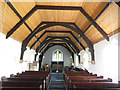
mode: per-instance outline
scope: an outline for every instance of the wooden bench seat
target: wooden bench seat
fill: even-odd
[[[115,88],[120,88],[120,84],[119,83],[105,82],[72,82],[73,86],[73,87],[72,86],[72,84],[70,88]]]
[[[96,78],[102,78],[104,77],[94,76],[68,76],[69,79],[75,78],[76,79],[83,78],[83,79]]]
[[[29,74],[33,73],[34,74],[50,74],[47,72],[22,72],[22,75],[24,73]]]
[[[38,87],[0,87],[0,90],[44,90]]]
[[[69,79],[66,83],[66,85],[67,89],[70,85],[71,87],[71,83],[78,82],[78,83],[85,82],[112,82],[112,79],[106,79],[98,78],[94,78],[90,79],[92,78],[88,79],[80,79],[82,78],[78,79],[74,78],[73,79]]]
[[[0,81],[0,86],[1,84],[0,89],[5,90],[46,90],[49,84],[51,75],[50,74],[49,72],[45,72],[41,71],[43,72],[39,71],[25,71],[27,72],[17,73],[17,75],[13,75],[12,73],[10,78],[2,78],[2,81]]]
[[[14,77],[47,77],[47,75],[14,75]]]
[[[20,77],[22,78],[18,77],[15,77],[11,78],[7,78],[6,81],[41,81],[46,79],[44,78],[30,78],[26,77],[24,78]]]
[[[0,82],[1,84],[2,82],[2,87],[42,87],[43,82],[41,81],[4,81]]]
[[[70,79],[72,83],[73,82],[112,82],[112,79],[104,79],[98,78],[95,78],[91,79]]]

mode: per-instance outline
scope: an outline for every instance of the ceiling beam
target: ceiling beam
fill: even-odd
[[[109,41],[109,37],[108,36],[102,28],[95,22],[94,21],[87,13],[82,7],[78,7],[68,6],[55,6],[41,5],[37,5],[31,9],[17,24],[7,33],[6,38],[7,38],[13,34],[27,19],[38,9],[54,10],[80,10],[83,14],[94,26],[103,36],[104,38],[105,36],[105,39]]]
[[[63,44],[51,43],[52,45],[49,44],[44,50],[43,52],[40,52],[44,54],[48,49],[54,46],[59,45],[67,49],[71,54],[72,55],[73,54],[69,48],[65,46],[64,47],[64,42]]]
[[[36,6],[30,10],[18,23],[7,33],[6,38],[6,39],[14,33],[26,20],[37,10],[37,6]]]
[[[24,22],[38,9],[42,9],[51,10],[79,10],[81,7],[65,6],[55,6],[41,5],[37,5],[35,6],[22,18],[11,30],[7,33],[6,38],[10,37]]]
[[[77,53],[75,49],[74,50],[74,46],[73,48],[70,43],[64,40],[59,40],[50,39],[50,41],[47,40],[46,42],[47,44],[51,42],[58,42],[59,41],[60,43],[64,43],[63,42],[67,44],[67,45],[71,50],[73,53]],[[36,48],[36,53],[38,53],[40,49],[39,47],[38,50]]]
[[[46,33],[70,33],[79,44],[85,51],[85,48],[82,44],[75,36],[71,31],[50,31],[46,30],[48,31],[44,31],[41,36],[39,36],[37,40],[30,46],[30,49],[32,49],[32,47],[36,44],[38,40],[42,38]]]
[[[39,50],[45,43],[50,42],[55,39],[62,39],[62,41],[66,42],[71,45],[70,46],[72,45],[74,48],[75,51],[76,49],[76,53],[79,53],[79,50],[76,46],[71,40],[69,37],[48,37],[50,36],[46,37],[43,41],[36,49],[36,53],[38,53]],[[68,40],[64,39],[66,38],[70,39]],[[51,39],[48,39],[49,38]]]
[[[94,20],[94,22],[101,16],[104,11],[108,8],[111,3],[112,2],[109,3],[108,1],[108,3],[98,15]],[[83,34],[84,33],[89,29],[92,24],[91,24],[84,30]]]
[[[94,26],[103,36],[108,42],[109,40],[109,38],[105,31],[93,20],[83,8],[80,8],[81,13],[90,21],[93,26],[94,24]]]
[[[49,47],[48,45],[51,44],[53,44],[53,46],[58,45],[65,47],[71,54],[73,54],[72,50],[68,47],[66,43],[59,43],[51,42],[53,43],[49,43],[44,49],[43,51],[43,49],[39,52],[42,53],[43,53],[45,49]]]
[[[56,37],[52,36],[47,36],[52,39],[57,38],[64,39],[64,41],[65,41],[69,43],[74,47],[78,54],[80,51],[78,48],[69,37],[65,37],[66,38],[59,36]],[[70,40],[65,39],[67,38]]]
[[[120,1],[116,2],[115,2],[120,8]]]
[[[52,40],[49,42],[44,43],[46,44],[46,45],[45,45],[39,49],[39,52],[41,52],[41,50],[45,48],[47,45],[47,44],[48,44],[52,42],[59,43],[57,42],[62,43],[64,43],[62,42],[66,43],[66,45],[70,48],[72,52],[76,53],[76,52],[72,46],[71,48],[71,45],[69,43],[62,40]]]
[[[69,47],[69,48],[73,53],[77,53],[76,52],[72,47],[71,49],[71,45],[67,42],[62,41],[64,40],[52,40],[49,42],[45,43],[45,45],[40,48],[39,51],[40,52],[46,47],[47,47],[48,44],[52,42],[53,44],[53,42],[56,43],[64,43],[62,42],[66,43],[67,47]]]
[[[70,29],[79,34],[84,40],[88,46],[90,50],[90,52],[94,52],[93,44],[81,30],[78,26],[77,28],[77,25],[75,23],[69,24],[68,24],[65,22],[62,23],[58,22],[53,22],[55,23],[51,22],[52,23],[48,22],[41,22],[34,30],[34,31],[27,36],[23,41],[22,43],[21,54],[20,59],[23,59],[23,56],[25,49],[26,51],[26,47],[29,42],[33,37],[35,35],[39,32],[50,27],[57,26],[62,26]],[[92,57],[92,60],[94,60],[94,55],[90,56]]]
[[[7,1],[5,0],[5,1],[7,4],[13,11],[21,20],[22,18],[22,17],[15,8],[8,0]],[[25,26],[32,32],[32,30],[26,22],[24,22]],[[35,34],[35,38],[37,38],[38,39],[36,35]],[[39,39],[38,41],[40,42]]]

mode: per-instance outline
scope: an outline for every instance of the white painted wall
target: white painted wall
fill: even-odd
[[[34,58],[33,54],[34,56],[34,52],[33,50],[29,50],[29,49],[25,51],[24,57],[23,60],[26,61],[28,61],[26,62],[24,62],[20,64],[19,62],[20,58],[21,48],[21,43],[11,38],[5,39],[5,35],[1,33],[0,34],[0,77],[3,76],[9,76],[11,74],[15,74],[19,72],[21,72],[27,70],[28,70],[28,63],[29,61],[30,62],[35,59]]]
[[[72,61],[71,57],[70,59],[71,55],[67,49],[61,46],[57,45],[55,46],[54,46],[48,49],[44,55],[43,62],[42,63],[42,67],[44,64],[48,64],[50,67],[51,63],[52,57],[53,52],[57,49],[61,50],[63,52],[63,56],[64,66],[71,66],[72,62]]]
[[[95,63],[94,65],[90,63],[91,59],[91,56],[88,50],[84,51],[81,51],[81,62],[83,62],[83,57],[86,52],[88,55],[88,65],[86,65],[86,67],[85,66],[85,64],[79,64],[80,69],[81,68],[85,68],[89,69],[87,70],[93,73],[95,73],[99,75],[103,75],[105,78],[109,78],[108,77],[113,79],[114,82],[118,82],[118,34],[115,35],[111,37],[110,36],[110,40],[109,42],[105,40],[102,41],[94,45],[95,55]],[[119,34],[119,39],[120,37],[120,32]],[[119,71],[119,76],[120,76],[120,72]],[[120,67],[120,63],[119,61],[119,65]],[[120,77],[119,78],[120,81]]]
[[[120,82],[120,32],[118,36],[118,42],[119,40],[118,45],[118,79]]]
[[[78,56],[77,54],[74,54],[74,67],[78,67],[78,59],[79,61]]]

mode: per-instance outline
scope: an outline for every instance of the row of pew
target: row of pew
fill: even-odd
[[[8,78],[4,77],[4,79],[3,77],[1,82],[0,80],[0,86],[1,84],[0,90],[2,89],[3,90],[47,90],[50,80],[51,74],[50,76],[50,72],[46,71],[24,71],[26,72],[18,73],[16,74],[18,75],[10,75],[10,77]]]
[[[98,76],[95,74],[94,74],[87,72],[83,71],[77,72],[66,71],[65,74],[65,82],[67,90],[120,90],[120,83],[114,83],[113,84],[112,79],[108,78],[109,79],[104,79],[103,76]]]

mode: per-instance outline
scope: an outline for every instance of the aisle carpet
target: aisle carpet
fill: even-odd
[[[49,88],[48,90],[66,90],[64,81],[64,77],[63,73],[51,73],[51,79],[50,83]]]

